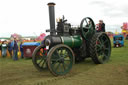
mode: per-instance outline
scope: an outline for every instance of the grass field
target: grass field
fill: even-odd
[[[26,60],[22,59],[17,60],[19,61],[13,61],[12,59],[4,58],[6,59],[0,58],[0,85],[128,85],[128,41],[125,41],[125,46],[121,48],[112,48],[112,52],[111,57],[109,62],[105,64],[95,65],[92,61],[91,59],[87,59],[83,62],[74,65],[72,70],[69,74],[65,76],[55,77],[53,75],[52,76],[48,70],[46,70],[42,72],[37,71],[33,65],[31,59]]]

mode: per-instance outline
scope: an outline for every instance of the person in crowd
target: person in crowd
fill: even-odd
[[[103,20],[99,20],[99,26],[97,30],[97,32],[105,32],[105,22],[104,24]]]
[[[8,42],[7,48],[8,46],[8,51],[11,57],[12,57],[12,51],[11,40]]]
[[[2,52],[1,41],[0,44],[0,56],[2,56]]]
[[[4,59],[7,55],[7,41],[3,41],[1,45],[2,51],[2,56]]]
[[[0,52],[2,50],[1,43],[0,44]]]
[[[21,40],[20,47],[21,57],[23,60],[23,45],[22,47],[23,43]]]
[[[34,41],[35,42],[36,42],[35,38]]]
[[[18,60],[18,54],[17,56],[18,50],[18,46],[17,39],[15,37],[14,39],[11,43],[11,44],[13,51],[13,60]]]
[[[45,44],[45,40],[42,40],[41,43],[43,46]]]

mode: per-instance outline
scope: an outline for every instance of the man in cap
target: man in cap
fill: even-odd
[[[97,32],[105,32],[105,25],[103,21],[104,20],[99,20],[99,26],[97,30]]]
[[[18,56],[17,55],[18,51],[18,47],[17,40],[15,37],[13,41],[12,41],[11,45],[13,49],[13,60],[18,60]]]

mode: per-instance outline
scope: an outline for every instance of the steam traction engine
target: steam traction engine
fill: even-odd
[[[96,33],[95,30],[95,25],[92,19],[88,17],[84,18],[81,22],[80,25],[81,26],[76,29],[77,28],[72,28],[70,23],[66,23],[67,20],[64,19],[64,17],[57,23],[57,27],[55,30],[55,20],[54,7],[55,3],[48,3],[49,9],[50,28],[50,30],[46,30],[46,32],[50,32],[50,35],[46,36],[45,40],[44,41],[44,45],[41,45],[34,50],[32,58],[33,63],[36,68],[40,71],[44,70],[45,69],[49,69],[51,73],[55,76],[64,75],[68,73],[71,70],[74,63],[77,62],[83,61],[85,58],[90,57],[91,57],[95,64],[102,64],[108,61],[111,53],[111,45],[109,37],[104,33]]]

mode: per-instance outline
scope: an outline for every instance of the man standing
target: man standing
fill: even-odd
[[[99,26],[97,30],[97,32],[105,32],[105,25],[103,21],[104,20],[99,20]]]
[[[15,37],[11,44],[13,49],[13,60],[18,60],[17,51],[18,53],[18,46],[16,38]]]
[[[21,59],[25,58],[23,56],[23,45],[22,47],[23,42],[21,40],[20,49],[21,55]]]
[[[7,41],[3,41],[1,46],[2,48],[2,56],[4,59],[7,55]]]
[[[8,47],[7,45],[9,53],[12,58],[12,51],[11,40],[8,42]]]

